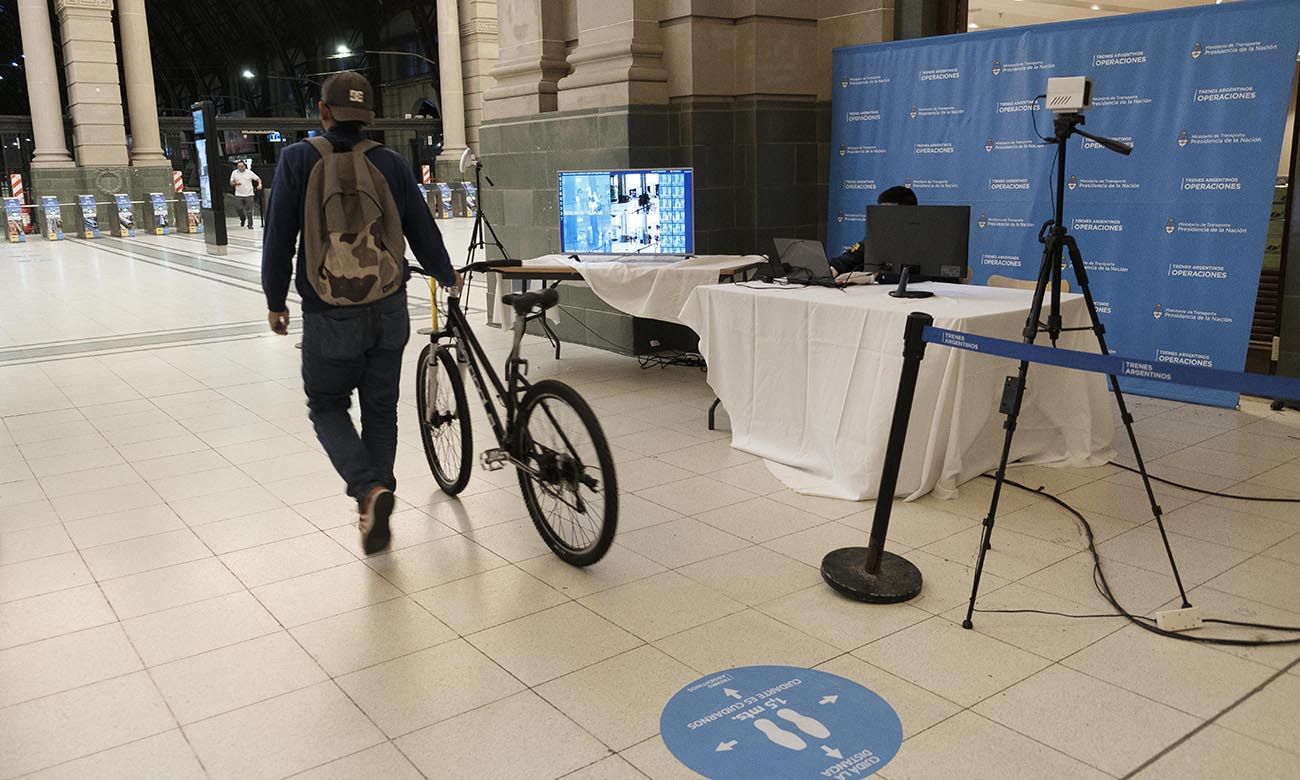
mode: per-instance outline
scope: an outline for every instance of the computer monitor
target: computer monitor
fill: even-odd
[[[561,252],[568,254],[628,255],[639,254],[688,255],[694,253],[693,216],[693,171],[689,168],[559,171],[557,189]]]
[[[866,209],[867,228],[866,238],[871,260],[898,274],[908,269],[911,281],[932,281],[959,282],[965,277],[968,267],[970,206],[908,205],[869,205]]]

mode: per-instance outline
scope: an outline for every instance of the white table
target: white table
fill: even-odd
[[[860,286],[843,290],[752,284],[697,287],[679,317],[700,335],[701,351],[708,363],[708,381],[730,416],[733,447],[765,459],[772,472],[789,487],[803,493],[852,500],[875,498],[902,364],[904,323],[909,312],[922,310],[934,316],[936,326],[1019,341],[1032,291],[949,284],[912,285],[937,293],[929,299],[896,299],[888,296],[889,286]],[[1015,361],[927,344],[921,368],[896,495],[912,499],[930,492],[951,499],[959,484],[997,466],[1004,435],[1003,416],[998,411],[1004,378],[1015,373]],[[1035,364],[1031,369],[1012,454],[1013,461],[1081,466],[1101,465],[1112,457],[1113,414],[1104,377]],[[1067,328],[1088,323],[1081,295],[1062,295],[1062,312]],[[1096,352],[1091,332],[1064,334],[1059,346]]]
[[[681,257],[663,255],[583,256],[548,255],[523,261],[522,266],[494,269],[495,274],[505,281],[530,280],[583,282],[609,306],[632,316],[678,323],[677,317],[689,295],[698,286],[716,284],[746,275],[766,261],[764,257],[752,255],[716,255]],[[493,288],[489,290],[489,306],[493,306],[504,328],[509,328],[514,318],[510,307],[501,306]],[[558,319],[559,313],[552,309],[548,316]]]

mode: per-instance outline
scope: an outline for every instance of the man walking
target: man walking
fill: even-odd
[[[233,186],[242,227],[247,222],[248,229],[254,229],[254,214],[253,205],[254,191],[262,189],[262,183],[259,177],[248,168],[245,162],[241,160],[237,164],[236,170],[232,172],[229,183]]]
[[[278,164],[264,240],[262,276],[271,330],[286,335],[290,316],[285,301],[292,271],[303,306],[302,371],[309,412],[317,437],[359,508],[362,545],[368,555],[388,547],[396,481],[393,472],[397,441],[397,408],[403,351],[410,334],[405,284],[410,274],[404,256],[406,239],[419,263],[444,286],[459,284],[438,229],[418,190],[410,165],[397,152],[362,138],[362,127],[374,119],[372,85],[359,74],[344,71],[324,81],[319,109],[326,134],[286,147]],[[359,436],[348,412],[353,391],[358,390],[362,429]]]

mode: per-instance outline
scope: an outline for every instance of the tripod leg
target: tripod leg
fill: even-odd
[[[1028,361],[1020,361],[1016,379],[1009,379],[1004,391],[1001,409],[1007,416],[1004,426],[1006,432],[988,513],[983,522],[983,527],[966,617],[962,624],[963,628],[973,629],[972,619],[986,557],[991,547],[991,538],[1002,489],[1004,485],[1016,428],[1023,401],[1029,366]],[[1044,255],[1030,311],[1027,316],[1024,337],[1026,343],[1033,343],[1038,334],[1044,297],[1052,277],[1052,269],[1054,265],[1059,269],[1060,246],[1054,234],[1045,241]]]
[[[1133,426],[1134,419],[1128,409],[1125,398],[1116,376],[1110,375],[1108,379],[1143,483],[1154,519],[1158,528],[1184,608],[1191,607],[1170,543],[1163,520],[1163,513],[1157,499],[1142,456]],[[1073,237],[1068,235],[1064,239],[1083,295],[1093,331],[1102,354],[1109,354],[1104,327],[1100,322],[1091,292],[1082,256]]]

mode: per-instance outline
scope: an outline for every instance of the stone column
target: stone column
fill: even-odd
[[[441,99],[440,107],[443,133],[443,150],[440,157],[444,159],[458,159],[466,146],[464,95],[462,70],[459,11],[457,0],[437,0],[436,12],[438,43],[438,70]]]
[[[84,167],[107,166],[126,166],[128,161],[114,31],[111,16],[113,8],[112,0],[55,0],[63,41],[63,51],[69,104],[74,126],[73,136],[78,165]]]
[[[499,30],[499,61],[490,72],[496,83],[484,94],[484,119],[494,119],[532,115],[556,110],[556,84],[568,70],[563,33],[564,0],[498,0],[498,17],[504,21]]]
[[[132,134],[131,162],[137,167],[158,166],[172,167],[162,152],[157,111],[157,101],[151,55],[151,48],[144,0],[118,0],[118,16],[128,109]]]
[[[46,0],[18,0],[18,10],[27,85],[35,145],[32,168],[72,167],[74,163],[66,147],[58,81],[51,28]]]
[[[599,0],[577,4],[578,45],[567,58],[574,71],[559,82],[558,108],[562,111],[610,106],[667,104],[668,100],[668,75],[662,63],[663,49],[660,38],[660,8],[656,0]]]
[[[482,122],[484,93],[491,80],[488,73],[498,62],[498,25],[496,0],[460,0],[462,70],[465,98],[466,142],[475,152],[479,153],[479,128]]]

